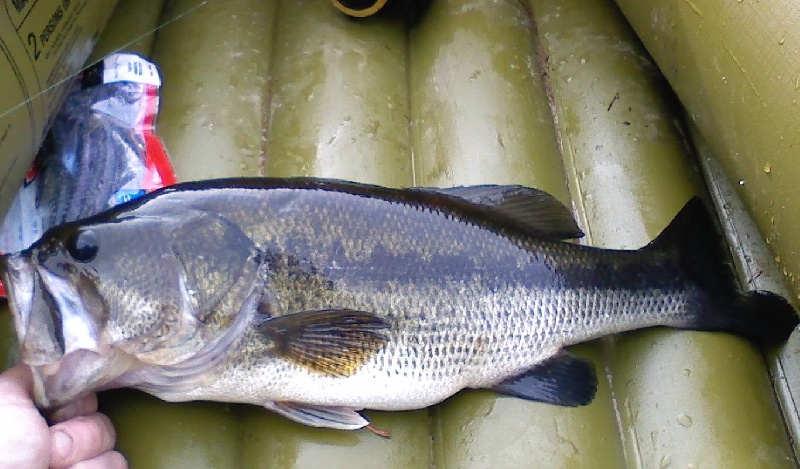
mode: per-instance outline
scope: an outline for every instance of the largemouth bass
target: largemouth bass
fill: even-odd
[[[3,280],[7,285],[23,360],[34,370],[36,403],[45,408],[63,405],[90,391],[121,387],[138,388],[168,401],[205,400],[258,404],[306,425],[353,430],[368,425],[360,409],[403,410],[432,406],[464,388],[486,388],[533,401],[568,406],[587,405],[596,393],[595,365],[564,350],[570,345],[630,330],[657,326],[734,333],[762,346],[786,341],[799,319],[785,299],[766,291],[742,292],[726,264],[717,233],[700,201],[692,199],[655,241],[636,251],[606,250],[563,241],[583,235],[567,208],[543,191],[519,186],[479,186],[444,189],[393,189],[339,181],[308,179],[233,179],[178,184],[92,217],[53,228],[27,251],[2,256]]]

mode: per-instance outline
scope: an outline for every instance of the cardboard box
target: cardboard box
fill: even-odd
[[[80,70],[117,2],[109,0],[3,0],[0,6],[0,81],[2,88],[0,95],[0,214],[4,214],[21,184],[41,143],[50,121],[63,100],[68,79]]]

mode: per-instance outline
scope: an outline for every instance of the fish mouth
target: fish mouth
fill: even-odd
[[[34,297],[35,269],[32,263],[28,261],[22,253],[14,253],[0,256],[0,276],[6,289],[14,321],[17,337],[22,345],[28,331]]]
[[[31,366],[34,384],[34,400],[39,408],[50,409],[60,407],[102,387],[135,367],[136,360],[133,356],[115,349],[110,348],[101,352],[88,350],[77,350],[65,355],[59,361],[45,365]]]
[[[114,379],[132,366],[134,358],[100,341],[99,324],[86,306],[81,295],[86,289],[75,285],[68,278],[52,272],[37,263],[28,250],[0,256],[0,274],[6,288],[19,344],[22,361],[31,367],[34,379],[34,399],[41,408],[52,408],[65,404]]]
[[[86,307],[82,299],[81,291],[71,279],[51,272],[46,268],[39,266],[36,270],[42,285],[42,293],[46,295],[44,303],[49,303],[49,311],[57,311],[58,317],[53,319],[56,324],[55,330],[57,339],[65,355],[80,350],[97,350],[99,346],[99,326]],[[31,311],[30,316],[34,315],[37,311]],[[41,314],[47,314],[43,310]]]
[[[4,283],[6,287],[23,360],[30,365],[45,365],[59,360],[66,354],[79,350],[96,350],[99,345],[100,324],[97,317],[104,317],[102,300],[90,302],[90,308],[85,303],[84,298],[92,293],[86,281],[74,281],[68,273],[55,273],[38,263],[28,251],[0,256],[0,266]]]

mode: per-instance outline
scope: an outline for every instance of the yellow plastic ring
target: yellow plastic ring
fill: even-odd
[[[386,5],[387,0],[377,0],[366,6],[360,7],[353,7],[352,3],[365,3],[363,2],[350,2],[346,0],[332,0],[333,5],[338,9],[349,16],[358,17],[366,17],[374,14]],[[351,6],[346,5],[351,4]]]

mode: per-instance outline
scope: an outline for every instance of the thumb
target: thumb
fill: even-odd
[[[20,363],[0,374],[0,396],[3,400],[5,405],[18,405],[33,406],[32,400],[33,382],[33,378],[30,369],[27,365]]]
[[[49,460],[49,432],[47,424],[36,408],[30,397],[33,384],[32,378],[29,368],[25,365],[17,365],[0,374],[0,422],[4,423],[0,428],[0,467],[19,468],[47,467]]]

